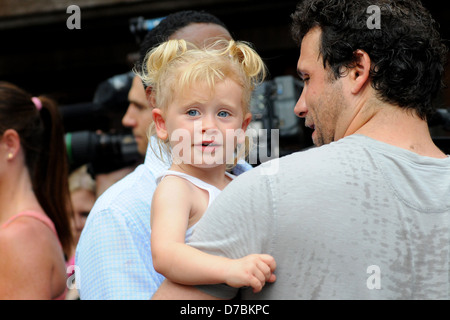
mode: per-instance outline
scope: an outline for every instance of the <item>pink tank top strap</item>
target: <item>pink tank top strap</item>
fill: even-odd
[[[0,226],[0,229],[4,228],[16,219],[23,216],[32,217],[42,222],[46,225],[57,235],[57,232],[55,227],[54,224],[49,217],[42,213],[37,212],[33,211],[23,211],[13,216],[7,220],[4,224]]]

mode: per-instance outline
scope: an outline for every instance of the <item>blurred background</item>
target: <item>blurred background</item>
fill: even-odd
[[[255,99],[254,111],[262,122],[263,127],[280,128],[280,147],[277,152],[281,155],[310,146],[310,137],[302,129],[302,124],[291,112],[301,90],[295,71],[299,52],[290,35],[290,16],[299,0],[80,0],[0,0],[0,80],[8,81],[20,86],[32,93],[49,95],[57,101],[61,107],[76,106],[80,109],[93,102],[102,109],[102,117],[90,117],[84,114],[81,121],[75,116],[66,116],[65,123],[67,131],[94,130],[126,132],[119,121],[127,109],[126,93],[112,97],[118,92],[111,92],[111,81],[115,76],[127,73],[132,67],[139,47],[139,29],[143,21],[161,18],[174,11],[191,9],[207,11],[219,17],[228,27],[235,39],[252,42],[270,70],[269,84],[275,84],[272,93],[264,97],[264,93],[260,92],[259,104],[269,103],[274,112],[267,115]],[[450,137],[450,125],[446,119],[450,103],[450,87],[441,93],[437,103],[441,111],[442,119],[437,119],[433,125],[433,136],[448,148]],[[425,0],[424,4],[432,13],[441,26],[441,33],[445,39],[450,39],[450,9],[441,2]],[[66,23],[72,12],[65,12],[70,5],[77,5],[81,10],[81,29],[68,29]],[[450,82],[450,69],[447,65],[446,79],[447,87]],[[274,117],[269,125],[263,123],[267,117]]]

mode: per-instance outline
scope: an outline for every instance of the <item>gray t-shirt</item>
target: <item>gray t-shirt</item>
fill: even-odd
[[[253,253],[266,253],[274,256],[277,263],[275,283],[266,285],[260,293],[253,294],[251,288],[243,289],[241,297],[245,299],[450,299],[450,159],[437,159],[423,156],[359,135],[353,135],[330,144],[270,161],[238,177],[218,196],[198,224],[189,244],[208,253],[237,258]],[[230,298],[237,294],[237,289],[222,285],[198,286],[203,291],[219,297]]]

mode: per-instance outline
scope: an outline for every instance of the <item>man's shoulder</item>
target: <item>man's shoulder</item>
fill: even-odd
[[[125,215],[132,208],[133,208],[145,205],[150,205],[152,193],[156,187],[156,183],[155,178],[151,171],[143,165],[140,165],[131,173],[107,189],[97,200],[89,215],[90,216],[100,214],[103,212],[111,212],[118,211]]]
[[[354,162],[359,162],[364,156],[365,143],[367,142],[364,137],[356,136],[349,136],[338,141],[318,147],[312,147],[294,152],[288,155],[265,162],[255,168],[257,170],[252,170],[243,176],[251,174],[253,179],[258,180],[266,180],[283,181],[283,179],[295,179],[313,176],[316,174],[323,174],[329,171],[333,172],[340,166],[347,166]]]
[[[308,162],[314,162],[318,159],[327,159],[327,157],[332,157],[344,155],[353,155],[353,150],[360,150],[369,142],[367,138],[363,136],[359,135],[352,135],[336,141],[323,145],[319,147],[312,147],[296,152],[284,157],[279,158],[283,162],[288,162],[302,160]]]
[[[149,221],[152,193],[156,185],[155,179],[150,170],[141,165],[128,175],[110,187],[98,198],[88,216],[77,247],[87,246],[92,247],[92,239],[99,239],[99,237],[103,240],[111,237],[115,237],[124,230],[129,230],[130,225],[141,230],[142,221]],[[108,242],[102,241],[103,245]],[[99,246],[100,244],[94,244]]]

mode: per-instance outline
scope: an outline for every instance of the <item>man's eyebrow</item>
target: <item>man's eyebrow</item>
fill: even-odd
[[[150,106],[147,104],[145,104],[135,99],[128,99],[129,104],[134,104],[142,108],[146,108]]]

